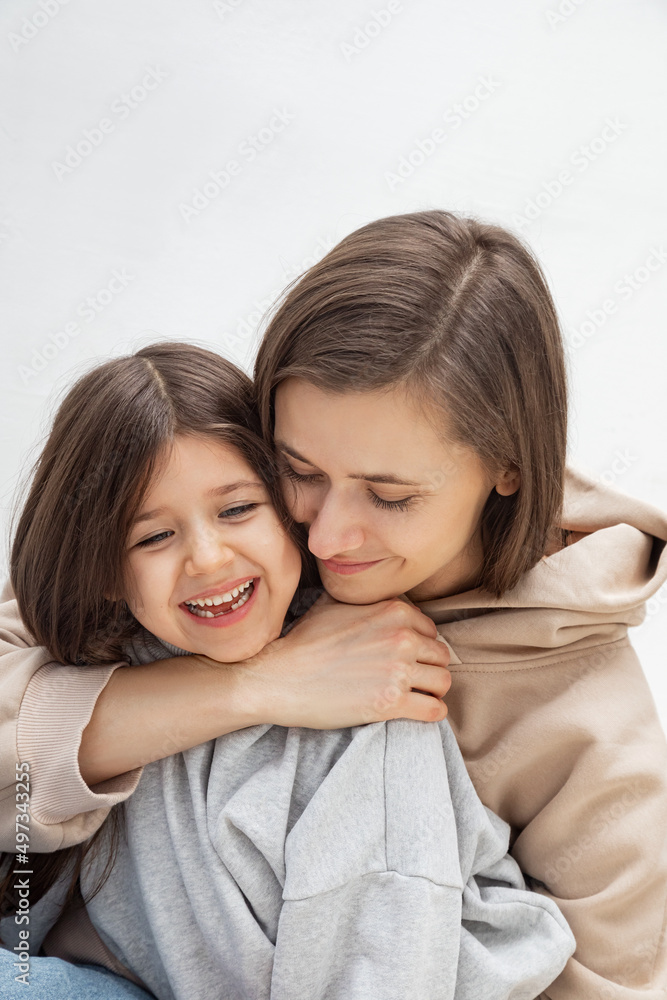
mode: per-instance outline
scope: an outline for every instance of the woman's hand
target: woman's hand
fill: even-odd
[[[436,639],[436,626],[416,608],[398,599],[369,606],[344,605],[324,594],[287,635],[272,642],[253,658],[239,663],[223,664],[198,655],[178,657],[145,665],[116,669],[98,697],[89,722],[83,731],[78,756],[80,772],[86,784],[92,785],[238,729],[265,723],[321,729],[342,728],[395,718],[435,721],[445,718],[448,709],[440,699],[448,691],[451,680],[448,669],[449,649]],[[68,673],[65,682],[77,686]]]
[[[449,650],[443,642],[437,640],[437,630],[433,622],[413,606],[398,599],[363,607],[341,604],[324,594],[284,637],[276,640],[236,669],[247,673],[244,686],[249,709],[259,722],[322,729],[341,728],[396,718],[407,718],[423,721],[437,721],[445,718],[448,709],[441,699],[450,688]]]

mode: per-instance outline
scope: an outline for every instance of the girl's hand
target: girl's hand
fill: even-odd
[[[437,631],[433,622],[416,608],[398,598],[368,606],[341,605],[325,593],[286,636],[275,640],[254,657],[236,668],[247,673],[247,695],[250,699],[250,710],[258,722],[321,729],[341,728],[396,718],[408,718],[421,721],[439,721],[447,716],[447,708],[441,699],[450,688],[449,651],[446,645],[436,639]]]

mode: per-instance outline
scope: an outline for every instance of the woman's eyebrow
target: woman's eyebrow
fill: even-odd
[[[423,487],[424,484],[401,478],[389,473],[385,474],[369,474],[355,473],[347,475],[347,478],[380,484],[415,487],[418,488]],[[276,445],[278,448],[297,460],[314,468],[318,467],[312,462],[301,455],[295,450],[287,445],[283,442],[277,440]]]
[[[209,490],[206,495],[213,498],[227,495],[240,489],[255,488],[264,489],[264,485],[258,481],[241,480],[236,482],[215,487]],[[148,521],[161,516],[167,512],[167,508],[161,507],[150,511],[141,513],[134,518],[133,524],[137,524],[146,521]]]

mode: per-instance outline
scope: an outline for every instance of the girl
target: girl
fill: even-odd
[[[80,880],[88,908],[71,908],[44,940],[47,954],[96,959],[162,998],[206,998],[222,990],[226,998],[393,997],[532,997],[560,972],[575,943],[555,904],[526,890],[517,865],[506,854],[510,829],[480,805],[446,721],[435,727],[398,721],[331,731],[254,725],[148,766],[125,809],[126,835],[116,841],[107,825],[85,864],[67,871],[33,910],[31,938],[34,948],[68,886]],[[160,345],[103,365],[76,383],[57,416],[16,534],[11,567],[20,602],[27,596],[24,613],[38,636],[51,628],[56,647],[75,659],[110,659],[122,650],[134,664],[171,653],[197,653],[236,663],[252,656],[279,635],[303,570],[300,551],[288,533],[269,452],[256,434],[248,379],[221,358],[187,345]],[[28,975],[52,1000],[94,989],[112,997],[115,984],[107,972],[32,958]],[[4,953],[6,972],[16,957]],[[120,996],[135,988],[121,981]]]

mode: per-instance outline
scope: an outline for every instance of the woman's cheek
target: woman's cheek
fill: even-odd
[[[310,495],[314,491],[287,481],[283,489],[283,494],[289,511],[294,520],[298,523],[303,523],[313,519],[309,515],[310,509],[313,505],[312,497]]]

